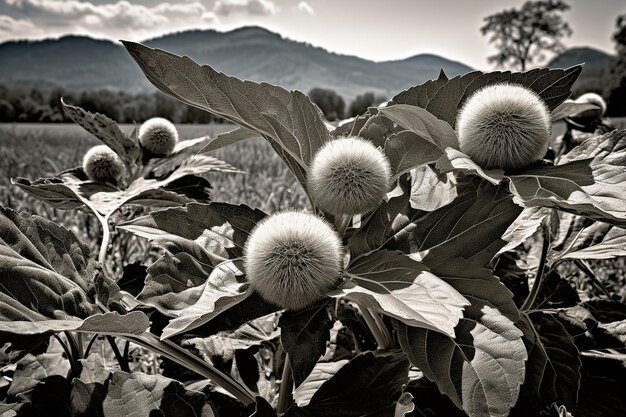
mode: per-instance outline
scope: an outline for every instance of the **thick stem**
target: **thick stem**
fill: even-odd
[[[230,393],[245,405],[253,404],[256,400],[254,394],[241,384],[230,376],[223,373],[206,362],[168,340],[162,340],[150,333],[145,333],[139,336],[125,335],[118,336],[157,353],[212,381],[214,383]]]
[[[131,372],[127,356],[125,357],[122,355],[113,337],[108,334],[106,337],[117,360],[121,370],[125,372]]]
[[[544,231],[544,240],[542,248],[542,252],[540,261],[539,266],[537,271],[537,275],[534,281],[533,286],[528,296],[523,304],[519,310],[525,311],[531,308],[535,303],[537,297],[541,288],[544,275],[545,266],[547,261],[547,257],[549,250],[550,246],[550,242],[549,233],[546,231]]]
[[[279,416],[285,413],[291,404],[293,399],[292,394],[293,381],[292,376],[292,369],[289,356],[290,355],[286,354],[282,374],[277,407],[277,412]]]
[[[98,261],[102,264],[103,268],[106,268],[106,260],[108,248],[110,241],[110,231],[108,223],[108,217],[102,218],[99,217],[100,222],[103,230],[103,234],[99,254]]]

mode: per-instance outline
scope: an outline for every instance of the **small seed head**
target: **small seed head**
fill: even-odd
[[[383,152],[376,147],[371,142],[355,137],[332,140],[317,151],[309,169],[307,185],[309,192],[316,206],[325,212],[335,215],[354,215],[367,212],[376,208],[384,198],[390,187],[391,177],[391,170],[389,162]]]
[[[460,150],[469,156],[475,162],[483,168],[501,168],[505,170],[518,170],[542,159],[545,155],[548,148],[551,128],[549,111],[542,99],[534,92],[522,86],[505,84],[497,84],[479,90],[469,97],[458,115],[457,122]]]
[[[108,182],[115,184],[119,183],[123,177],[125,172],[125,167],[119,156],[110,148],[106,145],[99,145],[90,149],[85,155],[83,159],[83,168],[88,177],[92,180],[103,183]]]
[[[587,103],[594,104],[600,108],[587,110],[582,112],[578,114],[574,117],[575,120],[584,123],[593,121],[599,119],[603,116],[606,111],[607,106],[605,100],[599,95],[595,93],[587,93],[582,95],[575,100],[576,103]]]
[[[303,212],[288,211],[272,215],[261,221],[252,232],[245,246],[244,253],[245,271],[252,287],[264,300],[289,310],[298,310],[312,305],[338,286],[342,263],[341,242],[337,234],[328,223],[315,215]]]
[[[166,156],[172,153],[178,141],[178,133],[176,127],[167,119],[156,117],[148,120],[140,126],[138,134],[139,140],[144,150],[151,156]]]

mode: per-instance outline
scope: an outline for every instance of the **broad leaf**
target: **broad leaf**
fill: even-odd
[[[580,377],[580,370],[581,364],[578,351],[572,339],[558,321],[552,316],[538,312],[524,315],[519,325],[524,331],[528,352],[527,370],[520,403],[521,407],[535,407],[536,413],[553,402],[563,404],[570,409],[576,406]],[[525,410],[526,414],[532,410]]]
[[[504,177],[504,171],[497,169],[491,169],[487,170],[482,168],[478,165],[468,156],[456,149],[452,148],[445,148],[445,154],[435,164],[436,169],[441,173],[459,173],[465,175],[479,176],[497,186]]]
[[[524,86],[537,93],[544,101],[550,110],[553,110],[570,96],[572,86],[582,70],[582,66],[575,66],[565,70],[541,68],[520,73],[502,72],[483,73],[476,71],[443,82],[439,81],[412,88],[395,96],[390,104],[397,104],[402,103],[420,107],[425,109],[436,117],[447,122],[453,127],[455,126],[457,114],[465,100],[478,90],[487,86],[500,83],[517,84]]]
[[[198,153],[208,153],[222,148],[248,139],[259,138],[260,136],[256,131],[243,127],[238,127],[230,131],[219,134],[218,136],[208,142]]]
[[[52,352],[36,355],[28,354],[21,359],[16,364],[16,369],[9,389],[7,394],[13,396],[29,391],[49,377],[56,376],[65,378],[69,375],[70,369],[70,364],[69,360],[65,358],[61,352]]]
[[[429,166],[421,166],[411,171],[410,205],[412,209],[426,211],[434,211],[451,203],[457,197],[456,180],[453,174],[438,174]]]
[[[436,161],[444,154],[440,148],[428,141],[423,139],[415,132],[408,130],[404,130],[389,137],[385,144],[384,151],[390,163],[394,179],[398,178],[399,176],[416,167]]]
[[[276,150],[282,150],[279,154],[298,177],[301,183],[305,183],[305,173],[317,149],[330,139],[330,135],[324,123],[322,114],[318,107],[313,104],[307,96],[297,91],[291,92],[279,87],[264,83],[260,84],[227,76],[206,65],[202,66],[187,57],[181,57],[177,55],[131,42],[124,42],[125,47],[138,64],[148,79],[159,89],[185,103],[212,113],[259,133],[271,143]]]
[[[342,362],[318,367],[319,371],[315,370],[299,388],[295,394],[297,403],[302,407],[294,406],[284,415],[288,417],[308,417],[312,416],[323,417],[394,417],[396,406],[395,402],[400,398],[403,386],[408,380],[408,363],[405,356],[396,352],[379,353],[367,352],[357,356],[346,364]]]
[[[508,243],[497,252],[499,253],[503,253],[516,248],[533,235],[552,219],[553,211],[550,209],[539,207],[525,208],[514,222],[510,225],[501,238]]]
[[[590,138],[561,158],[559,165],[534,168],[515,174],[508,175],[511,190],[515,196],[516,202],[526,207],[551,207],[622,227],[626,226],[626,207],[623,203],[623,197],[626,193],[626,130],[618,130],[607,134]]]
[[[551,122],[553,123],[567,117],[575,116],[576,115],[587,110],[600,109],[597,105],[590,103],[580,103],[573,101],[566,101],[562,103],[551,112]]]
[[[281,342],[284,350],[289,354],[294,381],[297,388],[304,381],[313,369],[320,358],[325,353],[327,343],[330,338],[330,333],[333,323],[328,311],[328,299],[319,304],[299,311],[287,311],[282,314],[279,323],[281,331]]]
[[[118,154],[126,166],[129,172],[133,172],[136,168],[138,163],[142,157],[142,152],[137,140],[128,136],[123,133],[115,122],[106,116],[99,113],[92,113],[85,110],[80,107],[66,104],[62,99],[63,108],[65,112],[71,119],[100,140],[117,154]]]
[[[231,360],[234,358],[236,350],[245,349],[260,345],[264,342],[270,341],[280,336],[281,332],[278,328],[278,315],[275,313],[250,321],[241,326],[237,330],[226,332],[220,332],[212,336],[205,338],[195,338],[184,341],[184,345],[193,345],[201,355],[205,357],[210,361],[212,357],[219,356],[225,361]]]
[[[382,250],[360,258],[349,266],[347,273],[351,280],[342,286],[336,295],[355,301],[360,305],[397,319],[408,325],[425,328],[441,332],[454,337],[454,328],[462,316],[463,308],[470,303],[452,287],[428,271],[426,267],[403,253]]]
[[[421,108],[404,104],[399,104],[379,109],[379,112],[401,126],[417,134],[422,141],[427,141],[435,145],[441,150],[449,147],[458,149],[458,139],[455,131],[446,123],[427,111]]]
[[[97,262],[90,258],[89,249],[70,231],[52,222],[36,216],[31,216],[0,207],[0,322],[4,325],[17,321],[70,320],[85,318],[98,312],[96,302],[98,298],[106,303],[107,296],[103,275]]]
[[[563,231],[568,234],[558,249],[551,253],[551,257],[555,259],[611,259],[621,256],[626,256],[626,230],[606,223],[598,222],[593,222],[578,216],[562,216],[560,227],[570,229]]]
[[[561,278],[559,274],[555,271],[550,271],[542,280],[534,303],[528,308],[533,310],[548,309],[554,309],[570,307],[577,305],[580,301],[577,291],[570,284],[566,279]]]
[[[427,378],[437,383],[441,392],[449,396],[456,405],[461,408],[471,417],[506,417],[517,401],[520,387],[524,379],[524,363],[527,357],[522,337],[522,332],[516,328],[514,323],[492,308],[486,306],[482,309],[480,318],[474,319],[466,317],[461,320],[455,330],[456,339],[437,332],[407,326],[400,322],[395,322],[401,346],[413,364],[419,368]]]

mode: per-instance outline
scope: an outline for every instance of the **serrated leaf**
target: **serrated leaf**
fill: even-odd
[[[282,314],[279,323],[281,331],[281,343],[284,350],[288,353],[292,368],[293,378],[297,388],[306,379],[325,352],[327,343],[330,337],[330,330],[333,326],[333,322],[327,310],[328,300],[324,300],[322,303],[299,311],[287,311]]]
[[[357,260],[349,266],[347,273],[351,280],[342,286],[335,296],[342,297],[355,301],[360,305],[397,319],[410,326],[426,328],[454,336],[454,328],[462,316],[463,308],[470,303],[453,288],[431,273],[422,265],[401,252],[377,251]]]
[[[453,174],[438,174],[429,166],[422,166],[411,170],[410,205],[412,209],[426,211],[434,211],[451,203],[457,197],[456,180]]]
[[[35,322],[49,319],[64,320],[75,320],[88,317],[98,311],[96,305],[97,297],[106,303],[106,291],[104,277],[97,262],[90,258],[90,250],[72,232],[52,222],[36,216],[31,216],[0,207],[0,324],[5,325],[19,321]]]
[[[304,404],[300,407],[294,406],[289,409],[284,417],[306,417],[310,416],[325,417],[394,417],[395,403],[401,396],[403,386],[408,380],[408,363],[405,356],[396,352],[377,353],[371,352],[365,352],[355,357],[347,363],[341,362],[318,366],[296,392],[295,397],[298,404]]]
[[[554,401],[573,409],[576,405],[580,379],[580,370],[581,364],[578,352],[573,340],[558,321],[550,315],[537,312],[523,315],[519,325],[524,332],[526,341],[528,345],[528,357],[526,377],[522,393],[523,403],[536,408],[537,412]]]
[[[470,157],[458,150],[453,148],[445,148],[445,154],[435,164],[436,169],[441,173],[460,173],[466,175],[478,176],[490,182],[495,185],[498,185],[502,180],[504,176],[504,171],[497,169],[484,170],[473,161],[472,161]]]
[[[562,103],[551,112],[551,122],[553,123],[562,119],[568,117],[574,116],[584,111],[588,110],[599,109],[597,105],[589,103],[580,103],[572,101],[566,101]]]
[[[262,137],[256,131],[245,127],[239,127],[227,132],[221,133],[216,137],[208,142],[198,153],[208,153],[239,142],[250,139]]]
[[[525,208],[511,225],[510,225],[502,236],[502,239],[508,243],[497,252],[500,254],[516,248],[537,232],[544,225],[549,222],[554,212],[550,209],[539,207]]]
[[[626,130],[617,130],[607,134],[590,138],[561,158],[559,165],[529,169],[521,173],[508,175],[511,190],[515,197],[516,202],[527,207],[550,207],[622,227],[626,226],[626,207],[623,203],[623,197],[626,193]]]
[[[279,154],[296,175],[302,184],[306,183],[305,177],[307,168],[317,149],[331,138],[320,110],[303,93],[296,91],[291,92],[279,87],[264,83],[260,84],[227,76],[206,65],[202,66],[187,57],[182,57],[160,50],[151,48],[132,42],[124,42],[125,47],[151,82],[162,91],[189,105],[205,110],[259,133],[269,141],[276,150],[282,150]]]
[[[379,109],[380,114],[384,115],[399,125],[417,134],[422,139],[434,144],[441,150],[445,149],[449,147],[456,149],[459,147],[458,140],[456,133],[448,124],[434,116],[427,111],[419,107],[402,104],[398,104]]]
[[[392,98],[388,105],[399,104],[406,104],[426,108],[430,100],[442,86],[446,84],[449,80],[446,78],[440,78],[436,80],[429,80],[420,85],[412,87],[399,93]]]
[[[103,114],[88,112],[80,107],[67,104],[61,100],[64,111],[71,119],[100,140],[117,154],[118,154],[126,166],[129,172],[133,172],[142,156],[142,152],[137,140],[125,135],[114,121]]]
[[[506,417],[517,400],[520,387],[524,379],[524,363],[527,357],[522,337],[522,332],[509,320],[495,309],[486,306],[482,309],[480,318],[462,318],[455,330],[456,339],[429,330],[409,327],[399,322],[395,322],[401,346],[413,364],[419,368],[428,379],[436,382],[441,392],[449,396],[456,405],[461,408],[471,417]]]
[[[626,256],[626,230],[606,223],[598,222],[593,222],[578,216],[568,216],[569,218],[562,217],[561,227],[567,228],[569,226],[569,230],[566,231],[568,235],[557,250],[555,250],[549,255],[554,259],[611,259],[621,256]]]

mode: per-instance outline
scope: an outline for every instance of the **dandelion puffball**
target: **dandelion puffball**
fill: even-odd
[[[606,111],[607,106],[605,100],[599,95],[595,93],[587,93],[582,95],[575,100],[576,103],[585,103],[594,104],[600,108],[594,109],[586,110],[574,116],[577,121],[591,121],[599,119],[603,116]]]
[[[172,153],[178,141],[178,133],[176,127],[169,120],[162,118],[156,117],[148,120],[141,125],[138,133],[138,137],[143,149],[151,156],[166,156]]]
[[[125,170],[124,164],[118,155],[110,148],[106,145],[99,145],[90,149],[85,155],[83,159],[83,168],[87,176],[92,180],[103,183],[108,182],[116,184],[120,182],[124,174]]]
[[[391,170],[389,162],[384,154],[370,142],[356,137],[332,140],[319,149],[313,159],[308,174],[307,187],[314,204],[323,211],[335,215],[355,215],[373,210],[381,203],[389,189],[391,180]]]
[[[457,122],[460,150],[483,168],[501,168],[505,170],[518,170],[544,158],[548,148],[551,130],[550,114],[546,105],[536,93],[522,86],[505,84],[496,84],[479,90],[469,97],[458,115]]]
[[[342,265],[342,255],[341,242],[337,234],[328,223],[315,215],[304,212],[288,211],[271,215],[260,222],[253,230],[245,245],[244,254],[245,271],[251,286],[264,300],[289,310],[298,310],[311,305],[325,296],[330,291],[337,287]]]

